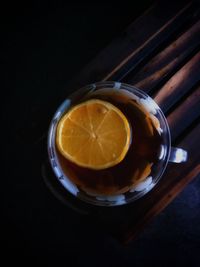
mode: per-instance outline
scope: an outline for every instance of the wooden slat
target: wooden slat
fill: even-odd
[[[181,103],[172,113],[171,112],[167,118],[170,128],[171,132],[172,140],[174,140],[184,131],[191,125],[193,121],[195,121],[199,116],[200,118],[200,87],[198,87],[192,94],[187,97],[183,103]]]
[[[154,16],[150,15],[149,17],[145,16],[146,21],[143,23],[136,21],[132,31],[135,32],[134,30],[137,29],[137,33],[143,37],[142,42],[139,43],[132,33],[132,38],[137,44],[137,48],[135,47],[132,53],[131,53],[126,57],[109,73],[103,78],[104,81],[112,79],[113,80],[120,80],[123,78],[142,61],[154,50],[168,38],[172,33],[176,31],[178,27],[180,27],[187,18],[187,11],[191,4],[191,2],[179,11],[170,19],[158,29],[154,29],[152,34],[150,35],[144,30],[143,32],[143,28],[147,29],[148,22],[152,26],[156,20],[156,14],[159,14],[159,10],[154,10]],[[169,12],[168,5],[165,9],[162,5],[161,10],[164,10]],[[162,17],[159,17],[159,22],[162,22]],[[167,0],[165,3],[167,4]]]
[[[153,88],[159,84],[164,80],[166,80],[166,77],[174,71],[190,54],[195,48],[197,48],[200,43],[200,20],[196,23],[177,39],[171,43],[171,44],[158,54],[149,61],[147,63],[142,69],[133,76],[129,75],[130,78],[128,80],[129,83],[149,93]]]
[[[154,99],[159,105],[162,109],[165,112],[171,108],[177,101],[195,85],[200,79],[200,52],[198,52],[194,57],[175,74],[159,91],[156,95]]]
[[[130,26],[125,33],[116,39],[82,70],[81,73],[72,80],[69,85],[73,90],[78,88],[86,84],[108,79],[115,80],[119,80],[119,77],[113,76],[118,70],[122,71],[124,75],[124,71],[121,66],[125,67],[129,61],[134,59],[134,64],[138,64],[144,56],[148,54],[160,44],[172,33],[176,30],[186,21],[193,16],[194,10],[194,5],[190,2],[186,1],[178,2],[174,2],[172,6],[168,1],[159,1],[151,8],[135,21]],[[131,66],[133,67],[133,62],[131,62]],[[137,59],[132,56],[136,55]],[[130,72],[129,66],[127,66]]]

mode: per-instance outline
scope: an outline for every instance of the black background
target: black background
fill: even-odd
[[[94,225],[87,219],[59,202],[49,190],[43,180],[41,170],[46,154],[45,137],[50,119],[58,104],[63,100],[61,95],[69,93],[70,89],[66,86],[69,80],[79,72],[83,66],[87,63],[140,14],[153,2],[141,0],[137,5],[133,3],[124,5],[118,4],[95,3],[57,4],[52,5],[41,3],[25,5],[7,3],[7,7],[1,9],[1,36],[2,40],[1,59],[3,66],[3,74],[1,95],[2,125],[3,139],[2,143],[3,169],[1,180],[1,188],[3,199],[1,222],[3,253],[7,263],[11,261],[37,266],[41,263],[48,266],[52,265],[73,266],[131,266],[156,265],[169,266],[169,264],[187,266],[200,266],[200,177],[195,180],[148,226],[138,239],[126,246],[122,246],[119,242]]]

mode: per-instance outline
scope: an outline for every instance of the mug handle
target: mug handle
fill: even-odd
[[[172,147],[171,146],[171,150],[169,158],[169,162],[178,163],[186,162],[188,157],[188,154],[186,150],[180,148]]]

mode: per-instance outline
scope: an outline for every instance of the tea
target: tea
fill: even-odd
[[[66,176],[82,190],[89,194],[104,195],[114,195],[124,193],[132,189],[140,182],[146,179],[150,175],[151,175],[156,168],[159,161],[160,150],[163,142],[159,121],[153,114],[153,112],[149,112],[151,107],[149,105],[144,99],[140,99],[132,93],[125,90],[108,89],[104,88],[88,94],[77,103],[78,104],[92,99],[96,99],[106,101],[110,103],[116,107],[124,114],[128,121],[131,129],[131,142],[127,153],[123,160],[114,166],[105,169],[97,170],[92,169],[79,166],[67,159],[56,148],[56,152],[64,175]]]

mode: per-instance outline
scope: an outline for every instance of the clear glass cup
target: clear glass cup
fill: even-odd
[[[114,206],[121,205],[132,202],[143,196],[151,190],[158,182],[161,178],[165,170],[168,163],[169,162],[179,163],[187,161],[187,152],[180,148],[171,147],[171,139],[169,127],[166,119],[162,111],[152,98],[144,92],[133,86],[118,82],[98,82],[96,83],[85,86],[69,96],[67,98],[59,107],[55,113],[50,124],[48,135],[48,154],[50,163],[54,173],[58,180],[66,190],[80,200],[93,205],[106,206]],[[149,112],[156,116],[160,123],[160,128],[162,132],[163,143],[159,155],[159,162],[156,171],[153,175],[150,174],[145,180],[129,191],[122,194],[110,196],[103,195],[89,194],[82,190],[74,183],[66,175],[63,171],[58,159],[58,156],[55,147],[55,138],[57,125],[62,116],[69,110],[71,106],[82,99],[86,94],[94,92],[101,89],[124,90],[131,97],[139,99]]]

